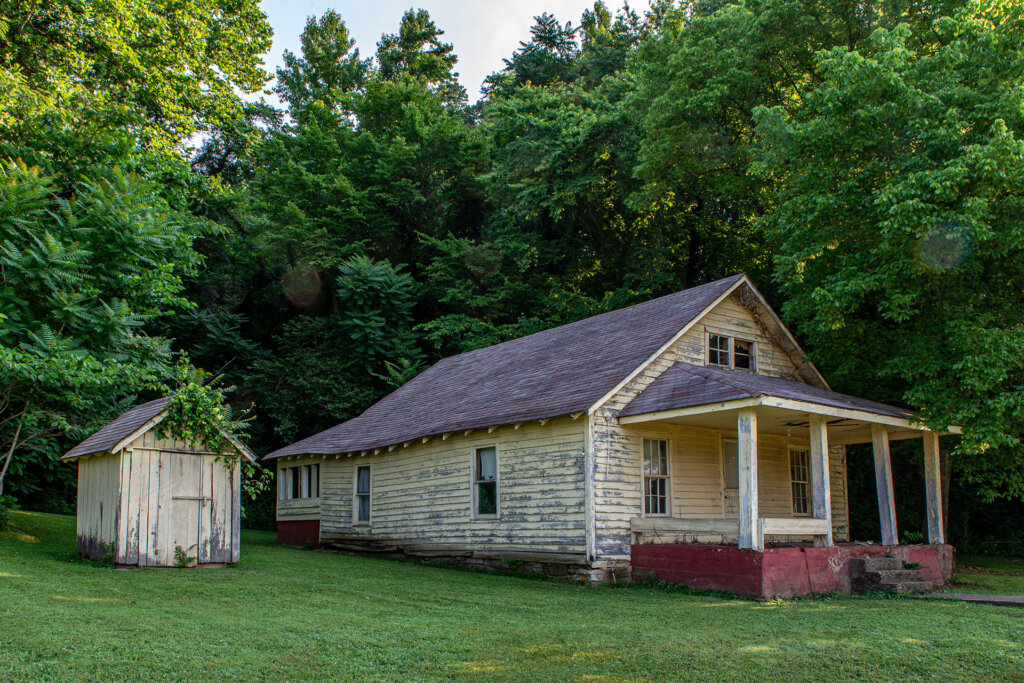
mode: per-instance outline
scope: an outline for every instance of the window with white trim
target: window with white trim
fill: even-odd
[[[719,334],[709,333],[707,344],[708,351],[707,358],[707,364],[713,366],[734,369],[755,371],[755,345],[753,341],[739,339]]]
[[[473,512],[475,518],[497,518],[499,509],[498,488],[498,459],[496,446],[491,446],[474,447],[473,468]]]
[[[669,468],[668,443],[665,439],[643,439],[644,515],[668,515]]]
[[[278,469],[279,493],[279,500],[285,500],[311,498],[318,498],[320,494],[319,485],[319,464],[312,464],[282,468]]]
[[[725,440],[723,443],[723,457],[724,481],[726,489],[738,489],[739,483],[738,444],[735,440]]]
[[[358,466],[356,470],[355,493],[355,520],[356,524],[369,524],[371,520],[371,468],[368,466]]]
[[[793,515],[808,515],[808,490],[810,483],[810,478],[808,454],[807,450],[789,450],[790,464]]]

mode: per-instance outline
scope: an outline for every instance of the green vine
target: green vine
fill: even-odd
[[[217,453],[233,453],[238,457],[237,451],[231,442],[232,438],[237,440],[247,429],[252,419],[251,415],[236,419],[231,408],[227,404],[225,394],[235,387],[220,387],[220,376],[213,377],[201,369],[191,367],[186,356],[181,358],[175,369],[177,385],[167,405],[167,416],[160,422],[159,431],[161,436],[180,439],[193,448],[204,448]],[[225,466],[233,467],[234,459]]]
[[[233,391],[234,387],[220,387],[221,376],[212,376],[201,369],[192,367],[186,356],[182,356],[175,369],[176,386],[167,405],[167,415],[158,425],[158,433],[161,437],[180,439],[193,448],[202,448],[221,454],[218,458],[229,471],[241,461],[242,487],[250,499],[254,499],[262,492],[268,489],[274,473],[244,458],[231,440],[240,441],[254,418],[250,411],[238,418],[226,400],[226,394]]]

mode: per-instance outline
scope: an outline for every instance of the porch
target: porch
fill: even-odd
[[[675,365],[617,415],[621,430],[644,442],[642,514],[630,519],[631,563],[634,574],[653,570],[661,579],[766,597],[813,592],[849,591],[849,558],[865,554],[907,555],[909,562],[918,562],[934,583],[944,583],[952,569],[952,548],[944,544],[938,433],[914,422],[909,411],[778,378],[707,368]],[[685,460],[685,452],[697,432],[714,432],[732,454],[722,456],[723,483],[733,467],[735,503],[726,505],[729,490],[724,487],[721,514],[693,515],[678,500],[661,506],[658,475],[662,466],[649,452],[660,447],[646,435],[675,434],[684,442],[678,449],[669,449],[668,465]],[[834,447],[862,443],[872,444],[882,544],[836,545],[836,514],[847,517],[846,483],[831,481],[834,476],[845,478],[845,458],[840,469],[834,459],[845,456],[845,450]],[[892,440],[921,439],[926,477],[927,545],[900,547],[889,446]],[[679,465],[673,476],[688,476]],[[958,428],[951,427],[943,433],[958,433]],[[844,497],[836,506],[833,495]]]

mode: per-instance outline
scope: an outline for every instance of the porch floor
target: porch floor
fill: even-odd
[[[701,589],[718,590],[765,599],[813,594],[851,593],[850,559],[859,556],[893,556],[907,563],[919,563],[919,577],[937,586],[945,585],[952,574],[954,551],[951,545],[876,545],[842,544],[829,547],[791,546],[753,550],[724,545],[674,544],[670,545],[638,544],[631,547],[631,564],[634,577],[653,574],[657,579]]]

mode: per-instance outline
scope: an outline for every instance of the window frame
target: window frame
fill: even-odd
[[[285,466],[280,466],[277,471],[278,487],[278,502],[301,500],[314,500],[320,498],[320,462],[311,462],[304,464]]]
[[[757,373],[757,344],[756,340],[731,335],[713,330],[705,330],[705,346],[704,363],[706,367],[710,367],[734,370],[753,373]],[[728,364],[712,363],[711,358],[712,347],[711,346],[711,337],[725,338],[727,343]],[[735,345],[737,341],[750,345],[750,368],[735,367]],[[716,351],[722,352],[718,348]]]
[[[373,496],[372,492],[373,480],[372,464],[357,464],[353,471],[353,492],[352,499],[353,505],[352,520],[353,526],[371,526],[373,515]],[[359,493],[359,471],[364,468],[369,471],[369,485],[367,493]],[[360,512],[360,498],[365,495],[368,500],[368,519],[364,520],[359,520]]]
[[[501,486],[500,449],[497,441],[474,443],[470,448],[470,518],[474,521],[497,521],[501,519],[502,508],[501,501]],[[490,480],[478,480],[478,451],[493,447],[495,454],[495,476],[494,480],[495,490],[495,514],[479,514],[479,484]]]
[[[812,474],[810,464],[810,448],[792,445],[787,447],[790,489],[790,509],[793,517],[810,517],[812,513]],[[793,453],[803,453],[804,459],[803,469],[806,475],[806,480],[798,481],[794,479]],[[805,511],[801,512],[796,512],[796,498],[794,488],[796,484],[804,485],[803,498]]]
[[[722,488],[723,492],[734,491],[739,491],[739,479],[738,472],[739,468],[738,455],[738,438],[729,436],[723,436],[720,443],[720,452],[721,456],[720,463],[720,468],[722,479]],[[726,458],[726,443],[736,444],[737,448],[737,487],[730,487],[728,484],[728,476],[726,468],[727,463]]]
[[[673,510],[672,480],[672,444],[671,439],[660,435],[648,434],[641,434],[640,453],[641,512],[641,517],[671,518]],[[666,470],[665,475],[657,475],[649,477],[644,471],[646,441],[665,442]],[[647,482],[648,478],[656,478],[665,480],[665,513],[647,513]]]

